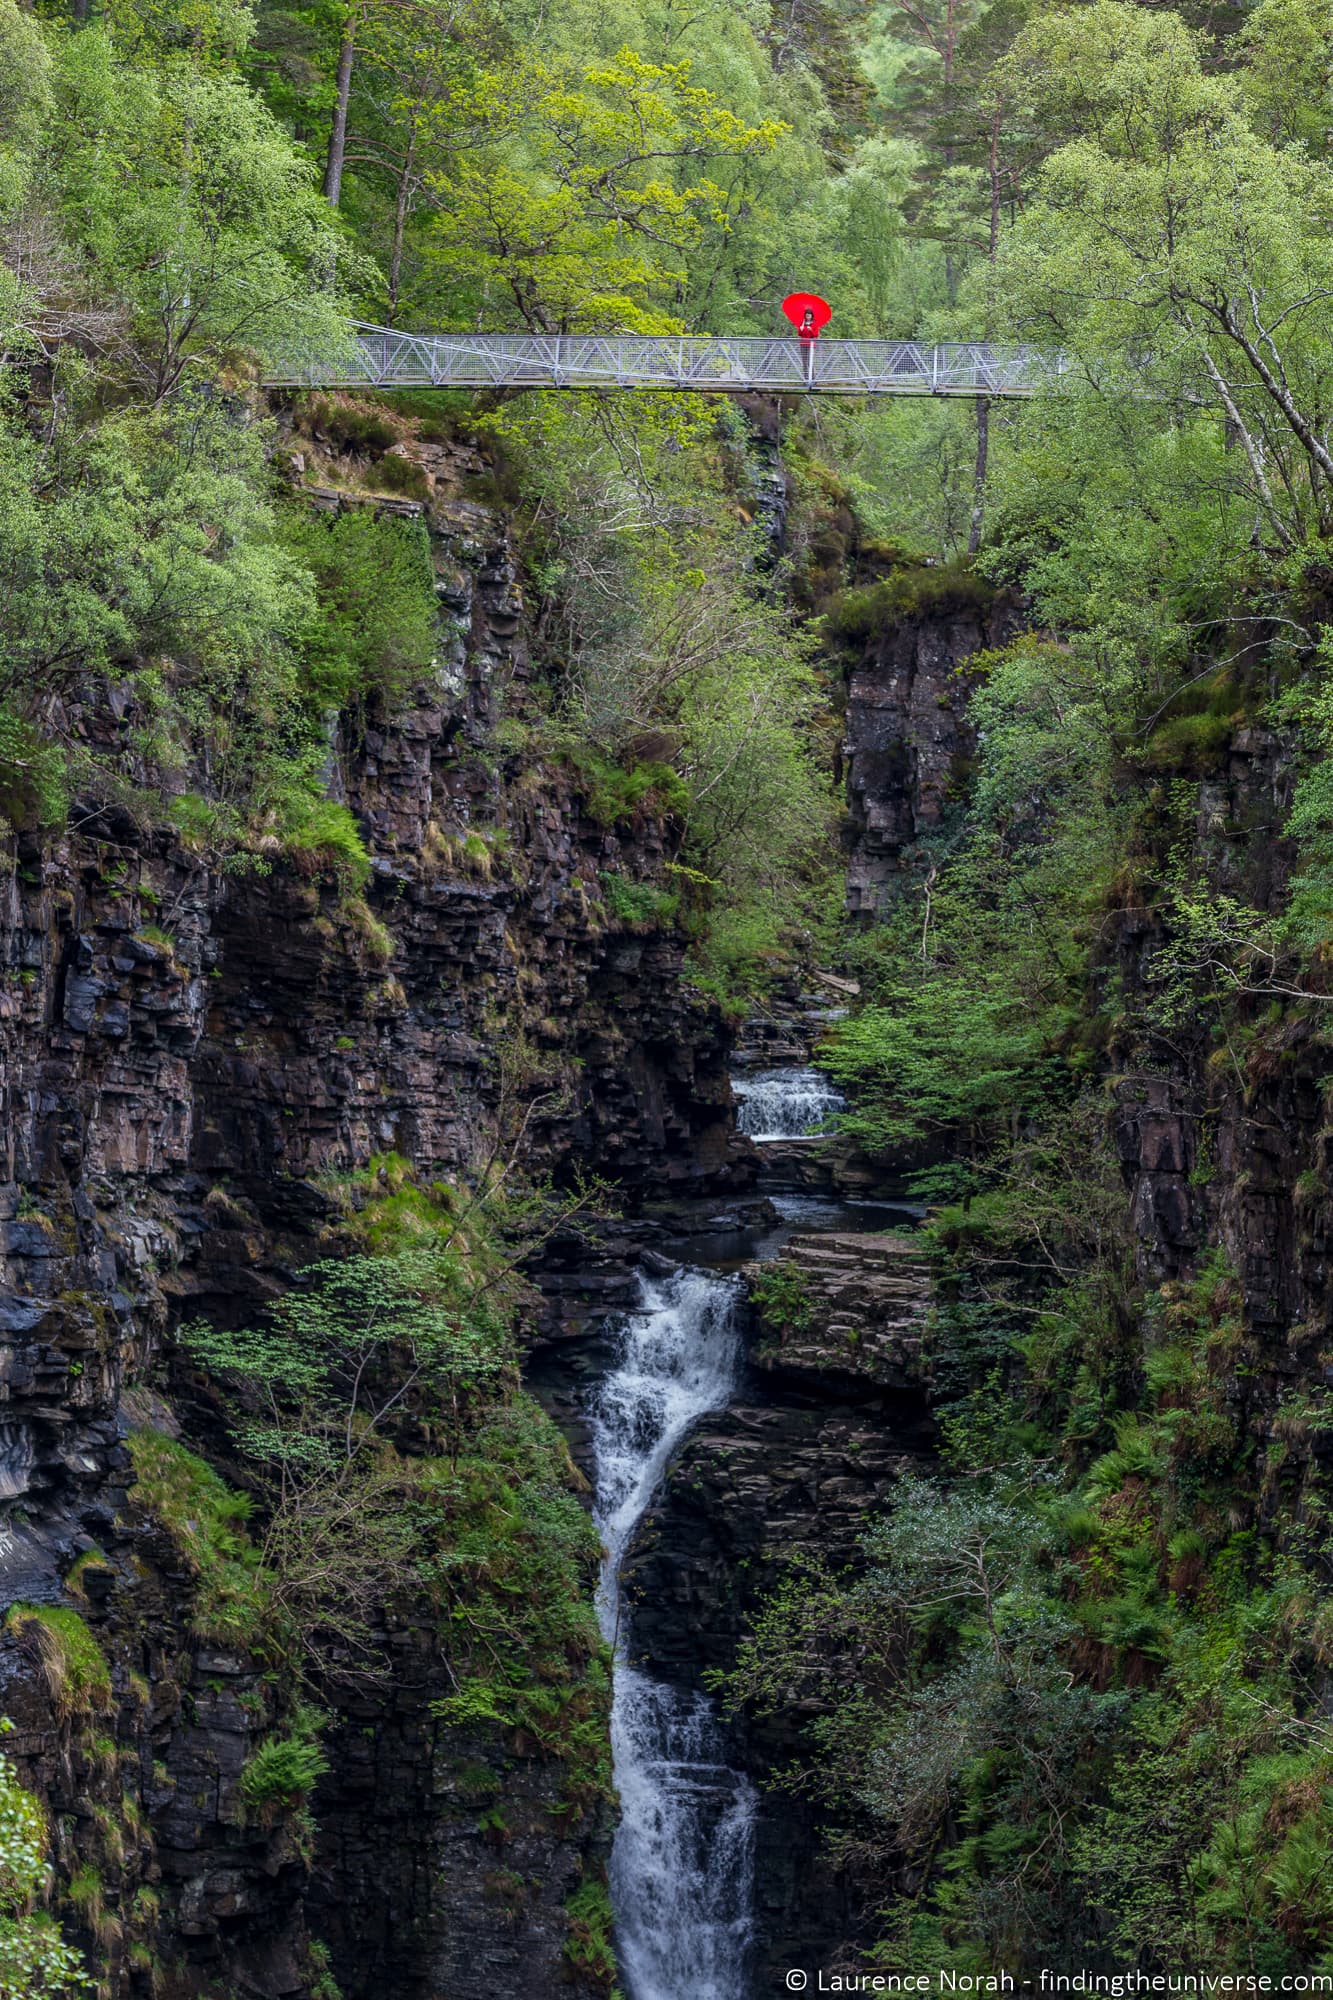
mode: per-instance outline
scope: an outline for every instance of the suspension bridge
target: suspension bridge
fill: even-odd
[[[331,358],[297,356],[265,377],[269,385],[367,389],[425,388],[599,390],[622,389],[803,394],[1024,398],[1057,384],[1070,365],[1065,357],[1029,346],[963,342],[928,345],[913,341],[855,340],[800,341],[795,338],[573,334],[422,334],[354,322],[350,340]]]

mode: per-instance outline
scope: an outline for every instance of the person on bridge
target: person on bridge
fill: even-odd
[[[790,295],[782,301],[782,310],[794,327],[804,355],[803,372],[807,383],[814,384],[814,345],[831,316],[831,308],[826,300],[815,294],[798,292]]]

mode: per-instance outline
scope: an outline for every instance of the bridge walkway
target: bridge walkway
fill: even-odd
[[[1056,384],[1069,367],[1065,357],[1027,346],[961,342],[928,345],[912,341],[821,340],[808,344],[789,337],[465,334],[425,334],[354,323],[350,343],[332,357],[300,356],[265,377],[270,385],[360,389],[433,388],[618,389],[805,394],[1024,398]]]

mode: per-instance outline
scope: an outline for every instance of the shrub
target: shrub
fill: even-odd
[[[384,458],[377,463],[371,476],[374,484],[391,492],[423,501],[429,499],[430,487],[427,475],[419,463],[407,457],[392,455]]]
[[[400,700],[413,677],[429,669],[435,648],[436,612],[429,542],[422,523],[381,516],[365,505],[331,516],[295,502],[279,511],[279,530],[284,547],[314,579],[316,604],[302,635],[302,659],[316,695],[331,708],[342,708],[373,693],[388,707]]]
[[[334,403],[322,397],[312,399],[306,414],[310,429],[322,435],[340,449],[368,452],[384,452],[398,442],[399,432],[384,414],[342,403]]]
[[[609,1796],[609,1673],[591,1599],[600,1559],[599,1539],[575,1489],[577,1480],[565,1442],[547,1415],[520,1392],[476,1434],[469,1451],[451,1465],[439,1460],[426,1468],[414,1502],[426,1554],[418,1565],[423,1580],[438,1598],[456,1691],[434,1706],[438,1716],[455,1727],[486,1725],[523,1729],[545,1754],[564,1760],[563,1805],[572,1816],[595,1808]]]
[[[683,780],[671,766],[657,762],[641,762],[628,769],[583,743],[568,749],[565,755],[577,774],[586,812],[600,825],[607,827],[632,821],[640,811],[681,812],[688,806],[689,792]]]
[[[679,897],[655,884],[636,882],[612,871],[603,870],[599,875],[608,912],[616,923],[635,929],[666,925],[675,918],[679,905]]]
[[[835,597],[825,615],[827,631],[833,638],[851,643],[863,643],[888,634],[898,623],[913,616],[948,616],[971,611],[984,616],[992,606],[995,590],[963,561],[956,560],[943,566],[901,569],[876,584],[847,590]]]
[[[285,851],[306,873],[331,875],[345,894],[360,894],[370,878],[370,859],[352,813],[344,806],[312,793],[295,793],[283,802],[278,836]]]
[[[750,1285],[750,1297],[770,1326],[780,1329],[804,1332],[810,1327],[813,1314],[813,1305],[805,1278],[797,1266],[779,1260],[763,1266]]]
[[[9,1759],[0,1756],[0,1995],[6,2000],[47,2000],[87,1989],[80,1955],[64,1942],[51,1918],[32,1909],[46,1891],[48,1831],[44,1813],[37,1799],[22,1786]]]
[[[464,837],[463,848],[463,858],[467,866],[488,881],[493,873],[494,860],[492,847],[483,834],[471,829]]]
[[[566,1903],[565,1910],[567,1929],[564,1954],[570,1966],[608,1985],[615,1980],[617,1970],[613,1941],[614,1915],[607,1886],[601,1879],[589,1879],[581,1883]]]
[[[1165,774],[1195,777],[1211,775],[1221,768],[1239,717],[1214,713],[1197,713],[1172,717],[1160,725],[1149,738],[1143,754],[1143,762],[1148,769]]]
[[[318,1940],[311,1939],[307,1942],[306,1951],[307,1963],[310,1974],[311,2000],[342,2000],[341,1990],[333,1974],[331,1956],[328,1947]]]
[[[330,1763],[315,1737],[325,1718],[313,1710],[297,1709],[289,1736],[268,1739],[255,1750],[245,1764],[241,1780],[242,1795],[251,1808],[303,1804]]]
[[[55,827],[63,822],[69,800],[65,757],[59,747],[43,742],[31,724],[8,708],[0,706],[0,833],[7,825],[26,831]]]

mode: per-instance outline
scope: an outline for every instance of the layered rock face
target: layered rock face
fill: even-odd
[[[1115,1079],[1108,1122],[1127,1196],[1136,1267],[1145,1286],[1178,1285],[1194,1277],[1217,1247],[1235,1278],[1234,1310],[1240,1337],[1215,1359],[1215,1378],[1225,1411],[1271,1469],[1260,1483],[1260,1507],[1275,1503],[1279,1489],[1298,1502],[1305,1478],[1327,1459],[1328,1445],[1311,1413],[1328,1391],[1328,1324],[1333,1304],[1333,1232],[1326,1004],[1279,1011],[1260,991],[1248,1002],[1241,1034],[1207,1044],[1194,1022],[1184,1021],[1152,1064],[1124,1064]],[[1261,908],[1280,909],[1294,859],[1293,845],[1278,835],[1288,815],[1297,764],[1295,744],[1276,731],[1249,725],[1235,732],[1219,765],[1199,782],[1191,846],[1215,888]],[[1108,925],[1106,970],[1133,995],[1163,940],[1156,913],[1129,894]]]
[[[440,656],[409,710],[330,746],[332,789],[357,813],[373,855],[373,880],[360,903],[275,858],[269,873],[221,873],[184,843],[106,807],[51,845],[21,840],[0,885],[0,1127],[3,1131],[0,1476],[9,1524],[0,1552],[6,1601],[75,1607],[112,1661],[112,1684],[81,1703],[59,1695],[39,1624],[14,1625],[0,1643],[0,1700],[17,1727],[7,1746],[53,1810],[65,1875],[93,1870],[99,1886],[85,1914],[126,1995],[156,1991],[173,1963],[180,1993],[307,1994],[319,1986],[304,1927],[311,1875],[346,1995],[471,1991],[486,1969],[509,1991],[564,1990],[562,1903],[606,1829],[561,1818],[559,1767],[498,1739],[463,1745],[432,1716],[441,1663],[418,1633],[385,1631],[400,1672],[344,1718],[318,1855],[287,1813],[256,1820],[238,1789],[245,1760],[274,1717],[275,1696],[230,1651],[195,1636],[189,1568],[136,1499],[124,1444],[127,1393],[171,1324],[194,1313],[242,1324],[316,1254],[332,1210],[324,1178],[391,1152],[444,1176],[515,1145],[533,1171],[592,1171],[619,1184],[630,1206],[646,1191],[724,1186],[733,1175],[724,1027],[684,986],[680,940],[608,917],[603,877],[653,878],[664,857],[656,821],[607,827],[587,815],[571,772],[495,745],[494,724],[522,714],[528,661],[518,563],[503,515],[466,497],[486,467],[467,447],[422,447],[434,497],[424,506],[443,620]],[[479,1822],[497,1789],[516,1800],[510,1853],[499,1861]],[[91,698],[83,727],[128,746],[134,718]],[[137,1965],[118,1948],[117,1926],[139,1939]]]
[[[851,914],[872,919],[890,901],[895,880],[915,845],[937,828],[951,798],[964,785],[976,745],[966,716],[967,662],[975,653],[1004,643],[1018,624],[1018,607],[1009,599],[970,595],[959,602],[944,596],[896,619],[866,639],[849,673],[844,750],[848,812],[847,908]]]

